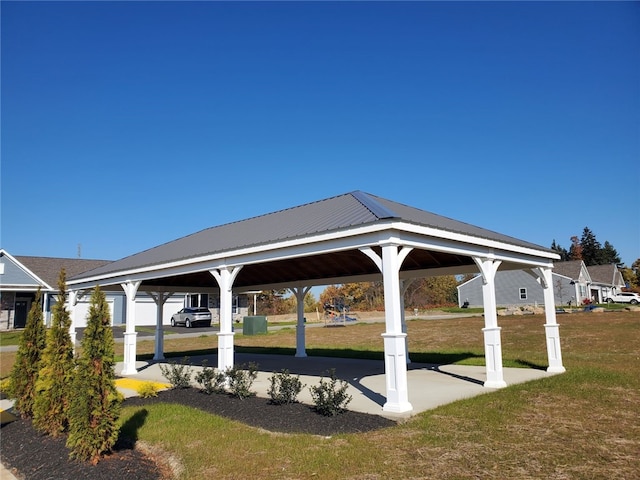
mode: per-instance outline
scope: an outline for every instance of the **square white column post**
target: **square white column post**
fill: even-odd
[[[307,357],[306,350],[306,337],[304,313],[304,298],[311,288],[311,287],[301,287],[290,288],[290,291],[295,295],[297,302],[297,313],[296,336],[296,350],[295,357]]]
[[[163,309],[167,299],[173,295],[173,293],[166,293],[161,291],[156,294],[151,292],[148,294],[152,297],[157,308],[155,338],[155,347],[153,360],[161,360],[165,359],[164,352],[163,318]]]
[[[402,413],[414,410],[408,399],[407,367],[405,333],[403,332],[402,319],[402,308],[399,272],[402,261],[411,249],[403,251],[402,260],[398,252],[398,245],[392,244],[382,246],[382,268],[384,289],[385,317],[386,332],[382,335],[384,342],[385,372],[387,400],[383,407],[384,412]]]
[[[497,320],[497,305],[495,291],[495,276],[501,262],[491,259],[474,257],[474,260],[480,269],[483,279],[482,291],[483,295],[483,303],[485,323],[485,328],[483,328],[485,353],[486,371],[487,378],[484,384],[485,387],[494,388],[502,388],[507,386],[503,376],[503,370],[501,344],[501,329],[498,325]]]
[[[534,271],[540,278],[543,289],[546,322],[544,326],[546,339],[548,359],[548,372],[561,373],[567,371],[563,365],[560,341],[559,326],[556,319],[555,304],[552,279],[552,270],[549,268],[541,268]]]
[[[136,340],[137,332],[135,332],[135,298],[139,287],[141,283],[140,281],[129,281],[121,285],[125,292],[126,298],[126,327],[124,335],[124,366],[121,375],[132,375],[138,373],[135,365],[136,361]]]
[[[210,271],[216,280],[220,288],[220,331],[217,333],[218,337],[218,370],[223,371],[234,367],[234,343],[233,338],[235,334],[233,331],[232,304],[233,306],[232,287],[235,278],[242,267],[239,266],[231,268],[225,267]]]

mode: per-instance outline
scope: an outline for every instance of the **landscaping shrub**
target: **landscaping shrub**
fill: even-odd
[[[196,382],[201,386],[201,390],[206,394],[219,393],[224,393],[227,380],[227,376],[222,372],[216,372],[213,367],[208,366],[206,358],[202,363],[204,368],[196,374],[195,377]]]
[[[8,397],[13,398],[15,397],[13,383],[10,377],[7,377],[0,380],[0,391]]]
[[[319,385],[310,387],[310,390],[315,409],[319,413],[326,416],[334,416],[343,412],[352,399],[352,396],[346,393],[348,383],[343,380],[337,381],[335,374],[335,369],[332,369],[328,372],[330,377],[330,381],[325,381],[324,377],[320,379]]]
[[[191,385],[191,377],[192,373],[191,369],[191,365],[188,361],[188,357],[184,357],[183,361],[180,365],[175,361],[170,361],[168,365],[159,364],[162,375],[171,383],[172,388],[189,388]]]
[[[114,369],[115,365],[114,342],[109,307],[104,294],[97,285],[92,293],[87,322],[82,341],[82,353],[78,359],[73,380],[73,394],[71,398],[69,412],[69,434],[66,444],[71,451],[70,456],[96,464],[104,454],[110,452],[117,440],[119,431],[117,424],[121,405],[121,397],[116,389]]]
[[[8,384],[10,391],[4,391],[15,399],[14,408],[20,413],[23,418],[32,418],[36,392],[35,388],[42,354],[45,347],[46,335],[46,329],[44,324],[42,308],[42,294],[39,288],[30,309],[23,334],[20,338],[19,346]]]
[[[155,382],[149,381],[145,381],[140,384],[136,390],[138,394],[141,398],[149,398],[156,397],[158,393],[159,389]]]
[[[243,364],[228,368],[225,372],[225,374],[228,380],[229,393],[241,399],[257,395],[251,389],[253,382],[257,377],[257,369],[258,365],[251,361],[248,365]]]
[[[285,369],[278,373],[275,373],[269,378],[270,382],[270,386],[267,392],[270,397],[272,403],[277,405],[288,404],[297,402],[297,397],[303,387],[299,376],[292,376],[288,370]]]
[[[36,392],[33,411],[33,425],[38,429],[50,435],[55,437],[66,432],[68,428],[68,415],[72,392],[72,381],[75,367],[73,347],[70,336],[71,318],[65,306],[67,296],[66,289],[65,270],[62,269],[59,276],[57,301],[53,308],[51,328],[47,332],[45,348],[41,359],[35,388]]]

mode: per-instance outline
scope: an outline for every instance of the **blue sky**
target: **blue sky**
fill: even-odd
[[[628,266],[640,255],[640,2],[256,2],[1,2],[1,246],[14,255],[76,257],[80,243],[82,258],[118,259],[208,227],[255,216],[356,190],[360,190],[549,247],[553,239],[568,249],[571,237],[589,226],[600,242],[610,241]]]

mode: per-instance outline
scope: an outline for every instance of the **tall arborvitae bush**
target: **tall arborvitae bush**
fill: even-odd
[[[69,435],[67,439],[67,445],[73,457],[97,463],[103,454],[108,453],[114,445],[118,436],[117,422],[120,411],[121,399],[115,384],[114,365],[115,367],[113,334],[110,324],[110,314],[105,295],[97,286],[93,292],[86,326],[81,344],[82,351],[78,361],[73,383],[73,396],[69,413]]]
[[[14,408],[25,418],[32,418],[35,396],[35,387],[41,358],[45,345],[46,330],[43,319],[42,298],[41,290],[39,288],[35,300],[31,306],[20,342],[15,361],[10,377],[11,392],[15,400]]]
[[[53,308],[51,326],[47,332],[45,349],[42,356],[36,384],[36,395],[33,414],[33,423],[36,428],[55,437],[65,432],[68,427],[68,413],[70,399],[72,395],[71,382],[75,364],[73,355],[73,347],[70,336],[71,318],[65,306],[66,298],[66,282],[64,268],[59,274],[57,302]]]

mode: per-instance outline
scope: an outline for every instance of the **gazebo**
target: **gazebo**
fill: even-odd
[[[560,259],[553,251],[534,244],[359,191],[345,194],[228,224],[212,227],[130,256],[68,279],[69,303],[72,309],[79,295],[98,284],[104,290],[124,290],[126,297],[126,320],[123,376],[136,374],[135,304],[137,292],[143,291],[152,296],[158,308],[154,359],[163,359],[162,306],[168,297],[179,292],[219,293],[220,299],[220,330],[218,334],[218,368],[224,370],[234,365],[234,334],[232,326],[232,294],[250,291],[289,288],[298,301],[296,357],[306,357],[303,298],[312,286],[363,281],[382,281],[384,286],[385,330],[383,334],[386,387],[386,401],[382,410],[391,413],[403,413],[413,410],[408,398],[407,371],[407,336],[404,316],[403,293],[414,278],[479,272],[483,280],[484,325],[483,329],[487,376],[485,387],[500,388],[506,386],[503,376],[500,328],[497,321],[494,278],[497,270],[525,270],[535,277],[543,289],[546,320],[544,327],[547,342],[548,372],[563,372],[558,326],[556,320],[551,276],[554,260]]]

